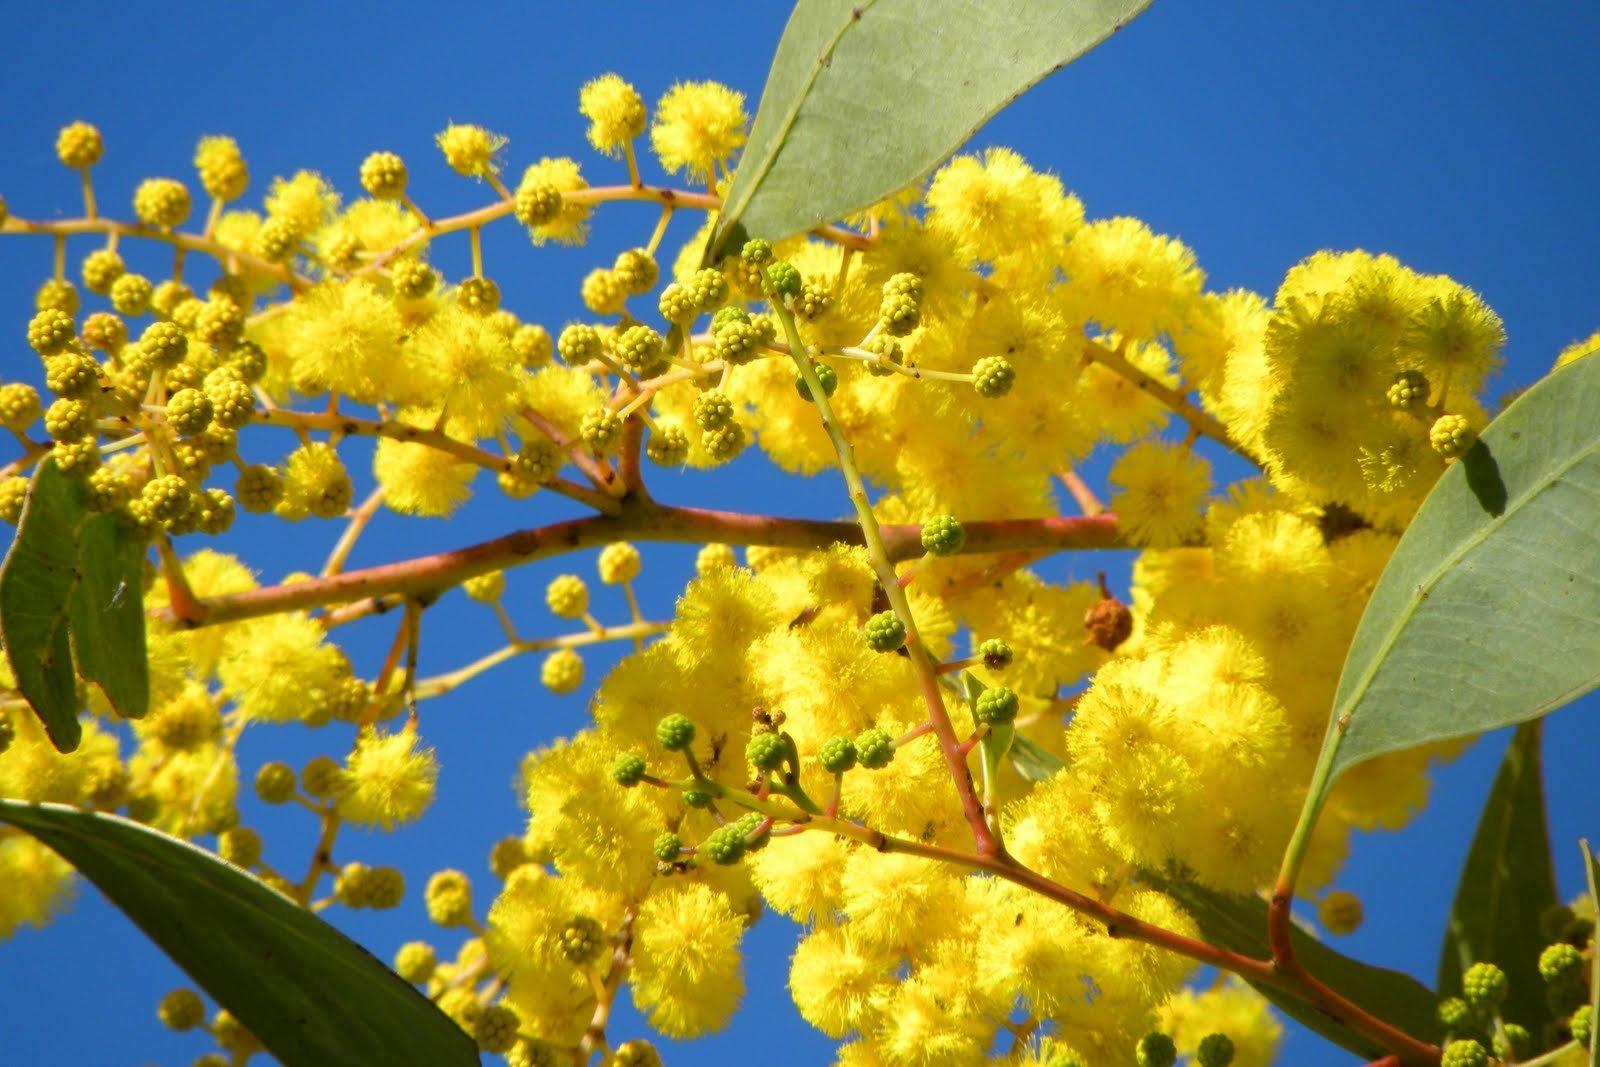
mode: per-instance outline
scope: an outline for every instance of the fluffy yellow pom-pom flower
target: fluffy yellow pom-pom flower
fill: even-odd
[[[374,477],[384,490],[384,502],[395,511],[407,514],[431,517],[447,517],[471,496],[469,485],[477,471],[476,467],[436,448],[421,444],[383,439],[377,443],[373,464]]]
[[[496,135],[479,126],[450,123],[447,128],[436,136],[436,141],[451,168],[461,175],[472,177],[483,177],[496,171],[495,154],[507,143],[507,139]]]
[[[634,960],[631,982],[635,1001],[654,1027],[672,1038],[698,1037],[723,1027],[742,997],[744,989],[739,946],[744,930],[744,916],[734,910],[727,896],[703,884],[694,884],[653,894],[641,905],[635,927]]]
[[[716,165],[727,161],[745,142],[746,115],[743,95],[719,83],[706,81],[675,84],[657,104],[655,124],[651,127],[651,143],[664,168],[670,173],[686,171],[692,180],[708,180]]]
[[[1130,447],[1118,460],[1109,474],[1109,481],[1123,488],[1112,497],[1111,507],[1118,514],[1121,525],[1135,543],[1161,548],[1178,546],[1199,533],[1203,525],[1201,506],[1210,488],[1210,468],[1206,460],[1187,449],[1160,441],[1145,441]]]
[[[335,792],[337,811],[344,820],[360,825],[377,826],[389,831],[398,825],[415,821],[433,801],[438,770],[437,762],[431,749],[418,748],[415,731],[408,728],[394,734],[382,735],[373,730],[363,733],[340,776]]]
[[[615,73],[608,73],[585,84],[580,93],[580,111],[590,122],[587,138],[595,149],[609,156],[619,156],[626,144],[644,132],[648,117],[644,102],[635,88]]]

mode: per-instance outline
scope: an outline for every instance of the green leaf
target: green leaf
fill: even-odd
[[[71,634],[78,672],[83,677],[98,684],[115,710],[126,718],[142,718],[148,710],[149,686],[143,595],[144,548],[124,534],[114,516],[99,514],[88,517],[79,534],[79,580],[72,593],[70,605]]]
[[[1338,952],[1296,927],[1290,929],[1296,957],[1311,975],[1370,1014],[1419,1039],[1437,1043],[1444,1036],[1436,1014],[1437,997],[1417,980],[1397,971],[1370,966]],[[1213,945],[1257,958],[1268,958],[1272,954],[1267,938],[1268,902],[1257,896],[1221,892],[1189,882],[1141,873],[1140,878],[1177,900],[1198,924],[1204,939]],[[1325,1038],[1369,1061],[1388,1054],[1386,1050],[1285,992],[1259,984],[1255,987],[1283,1012]]]
[[[114,517],[89,513],[83,484],[63,474],[48,457],[37,467],[15,538],[0,568],[0,636],[20,690],[40,718],[57,750],[75,750],[81,738],[74,672],[74,652],[78,675],[99,685],[116,712],[137,719],[147,714],[149,689],[142,596],[143,548],[125,536]]]
[[[235,1015],[285,1067],[339,1064],[354,1067],[414,1063],[447,1066],[479,1063],[474,1042],[429,1000],[342,933],[245,872],[188,843],[120,817],[53,805],[0,800],[0,819],[25,830],[57,852],[94,883],[217,1002]]]
[[[75,750],[81,738],[69,633],[69,604],[77,579],[77,530],[85,514],[81,486],[58,471],[53,460],[45,459],[36,469],[16,534],[0,571],[0,633],[18,688],[40,718],[55,748],[64,752]]]
[[[1441,997],[1458,996],[1462,990],[1462,972],[1473,963],[1484,961],[1497,963],[1509,977],[1509,993],[1501,1008],[1502,1017],[1538,1035],[1551,1018],[1536,961],[1547,940],[1541,932],[1541,911],[1559,902],[1547,825],[1541,761],[1541,721],[1519,726],[1502,762],[1463,869],[1441,951],[1437,986]]]
[[[1035,782],[1045,781],[1067,766],[1066,761],[1019,733],[1013,740],[1009,754],[1013,766],[1025,780]]]
[[[755,119],[708,250],[708,259],[750,237],[776,238],[824,224],[887,197],[928,174],[1004,106],[1052,72],[1095,47],[1150,4],[1150,0],[1015,0],[1001,4],[969,0],[809,0],[796,4],[777,49]]]
[[[1540,717],[1600,685],[1600,515],[1600,361],[1582,358],[1534,385],[1489,426],[1474,447],[1446,471],[1403,536],[1370,599],[1346,659],[1319,770],[1306,802],[1307,816],[1316,813],[1337,775],[1363,760],[1436,741],[1462,737]]]

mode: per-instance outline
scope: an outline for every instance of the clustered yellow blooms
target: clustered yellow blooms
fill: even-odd
[[[1083,619],[1102,592],[989,554],[934,557],[900,566],[922,647],[943,662],[996,637],[1013,649],[1009,664],[971,664],[976,679],[1017,693],[1017,733],[1066,762],[1042,782],[1003,768],[996,823],[1012,855],[1041,875],[1176,933],[1196,933],[1178,905],[1140,881],[1141,869],[1181,869],[1213,887],[1250,892],[1271,880],[1319,746],[1343,654],[1372,586],[1422,495],[1487,418],[1477,399],[1504,337],[1497,317],[1466,287],[1363,252],[1319,253],[1291,269],[1275,297],[1208,291],[1192,251],[1134,218],[1086,219],[1083,203],[1012,151],[955,157],[926,184],[867,210],[871,237],[791,236],[772,250],[799,273],[792,305],[806,344],[836,382],[830,404],[885,523],[1032,519],[1061,513],[1054,483],[1103,444],[1118,446],[1110,505],[1137,556],[1131,639],[1111,649],[1085,639]],[[615,780],[617,754],[642,753],[658,781],[684,774],[655,733],[663,713],[685,714],[696,729],[688,755],[731,798],[745,793],[751,736],[778,727],[793,740],[797,789],[827,799],[837,783],[818,758],[828,740],[878,730],[899,741],[889,766],[842,776],[835,813],[891,835],[957,850],[972,846],[910,659],[869,649],[862,627],[882,609],[866,552],[842,547],[733,553],[708,545],[661,638],[641,644],[598,683],[591,728],[529,755],[522,770],[527,830],[495,851],[500,887],[479,924],[464,875],[436,876],[427,896],[436,921],[472,932],[453,964],[409,945],[399,966],[488,1047],[521,1064],[585,1042],[615,949],[635,1001],[656,1031],[680,1039],[719,1030],[745,996],[739,941],[764,906],[804,924],[789,983],[801,1015],[842,1044],[840,1064],[933,1065],[981,1061],[1009,1029],[1040,1063],[1122,1064],[1140,1034],[1161,1025],[1187,1050],[1222,1029],[1245,1065],[1269,1062],[1280,1032],[1260,997],[1239,984],[1185,991],[1192,967],[1008,882],[813,830],[772,838],[736,865],[658,855],[662,834],[694,848],[742,813],[737,803]],[[371,467],[382,505],[411,516],[445,517],[467,501],[481,469],[514,498],[617,451],[625,419],[643,420],[647,455],[664,466],[713,467],[753,444],[784,471],[808,475],[840,464],[754,272],[738,255],[703,269],[704,228],[657,279],[657,235],[584,281],[592,318],[551,335],[503,306],[474,239],[474,275],[450,284],[426,263],[435,228],[405,197],[405,164],[381,152],[361,172],[369,197],[347,201],[309,170],[274,182],[260,212],[233,209],[250,176],[233,140],[210,137],[195,155],[222,275],[203,298],[178,281],[115,281],[91,377],[154,444],[101,457],[67,407],[46,423],[105,503],[150,538],[225,527],[234,504],[293,520],[344,517],[356,502],[334,415],[284,422],[294,401],[383,423]],[[299,796],[329,819],[393,829],[424,814],[440,770],[414,726],[374,726],[405,709],[399,689],[359,678],[322,618],[295,611],[200,629],[151,628],[152,709],[124,762],[113,731],[90,724],[77,754],[57,756],[4,678],[13,739],[0,757],[0,795],[119,809],[185,837],[227,831],[238,823],[236,740],[249,723],[356,724],[349,758],[256,778],[263,798]],[[594,149],[628,159],[645,131],[663,169],[718,187],[745,139],[743,96],[711,82],[675,85],[650,113],[632,85],[606,74],[580,95]],[[452,169],[491,183],[534,242],[584,243],[595,196],[573,158],[538,159],[510,190],[499,179],[506,139],[454,123],[437,140]],[[1401,826],[1423,805],[1432,749],[1371,760],[1341,780],[1312,842],[1307,888],[1335,878],[1353,830]],[[43,919],[63,888],[66,869],[23,837],[0,837],[0,934]],[[198,390],[217,413],[242,402],[254,416],[297,428],[302,441],[276,463],[243,463],[234,448],[247,417],[200,421]],[[256,589],[257,577],[231,557],[201,549],[182,564],[199,598]],[[137,212],[153,226],[181,225],[189,193],[177,182],[141,188]],[[29,333],[51,373],[92,342],[46,316]],[[1200,439],[1231,449],[1261,473],[1219,489]],[[582,684],[583,660],[565,645],[544,661],[543,680],[559,694]],[[582,581],[563,575],[547,593],[554,614],[592,622]],[[638,552],[615,544],[600,556],[602,579],[625,584],[639,573]],[[23,431],[40,413],[16,390],[0,396],[4,425]],[[944,694],[962,738],[976,728],[975,708],[955,688]],[[60,280],[40,292],[41,311],[78,312]],[[20,509],[20,476],[0,487],[9,519]],[[497,606],[504,583],[478,584],[472,595]],[[211,481],[231,464],[240,470],[232,495]],[[154,320],[138,339],[119,316]],[[175,606],[159,580],[146,604]]]

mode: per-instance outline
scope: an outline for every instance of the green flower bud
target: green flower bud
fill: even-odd
[[[896,613],[891,610],[878,613],[869,619],[865,627],[866,640],[869,647],[878,652],[892,652],[902,647],[906,637],[905,626]]]
[[[858,761],[862,767],[869,769],[879,769],[888,765],[893,760],[895,752],[892,738],[885,732],[879,729],[873,728],[865,731],[856,738],[854,745]]]
[[[674,713],[662,718],[656,728],[656,736],[659,743],[669,751],[678,751],[687,749],[693,741],[696,733],[695,724],[685,715]]]
[[[834,736],[824,742],[820,751],[819,760],[823,768],[829,773],[838,774],[851,770],[857,763],[857,752],[854,742],[844,736]]]

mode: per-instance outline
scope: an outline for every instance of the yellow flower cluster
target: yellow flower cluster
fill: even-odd
[[[740,939],[765,905],[805,925],[789,978],[800,1014],[842,1045],[840,1064],[951,1065],[982,1061],[1015,1011],[1056,1036],[1036,1051],[1116,1064],[1158,1019],[1188,1053],[1212,1030],[1227,1030],[1246,1065],[1270,1060],[1279,1033],[1259,998],[1240,985],[1185,992],[1189,961],[1107,930],[1024,886],[931,859],[972,849],[974,826],[952,786],[952,769],[983,782],[991,829],[1036,876],[1183,936],[1196,924],[1139,872],[1180,871],[1218,889],[1251,892],[1271,881],[1321,742],[1340,665],[1368,594],[1425,491],[1488,417],[1476,398],[1504,340],[1500,322],[1470,289],[1363,252],[1320,253],[1291,268],[1275,296],[1211,292],[1191,250],[1133,218],[1089,219],[1080,200],[1006,148],[962,157],[839,229],[776,241],[772,266],[736,255],[704,267],[704,227],[667,268],[656,265],[664,228],[588,273],[580,288],[592,316],[553,332],[517,317],[484,267],[480,227],[510,214],[536,244],[584,244],[595,204],[625,198],[715,210],[749,122],[742,95],[712,82],[674,85],[651,112],[631,84],[607,74],[581,90],[591,146],[628,164],[628,187],[591,187],[574,158],[541,157],[506,187],[501,136],[456,123],[437,136],[447,166],[491,185],[501,199],[469,217],[432,221],[406,195],[406,164],[379,152],[361,170],[368,197],[347,202],[315,171],[273,181],[259,211],[221,209],[244,194],[250,172],[231,138],[204,138],[194,161],[214,210],[194,244],[223,270],[203,299],[178,277],[154,285],[102,248],[82,273],[110,308],[79,324],[76,288],[47,285],[28,330],[54,401],[19,383],[0,386],[0,423],[21,435],[42,416],[55,462],[160,553],[163,573],[147,590],[152,708],[124,759],[97,691],[80,751],[61,757],[29,714],[6,711],[15,735],[0,755],[0,795],[117,809],[181,836],[233,832],[224,848],[303,904],[326,874],[347,906],[392,906],[404,891],[396,871],[319,859],[297,887],[239,845],[237,741],[249,724],[356,725],[347,759],[264,767],[253,782],[264,802],[301,801],[330,833],[342,822],[391,830],[418,819],[433,801],[440,766],[418,731],[416,705],[512,655],[540,649],[544,684],[559,695],[583,686],[582,644],[624,636],[637,644],[597,685],[591,727],[526,757],[521,785],[529,822],[494,854],[500,888],[480,925],[464,876],[445,871],[428,890],[434,920],[472,933],[453,964],[413,950],[403,968],[488,1049],[526,1063],[581,1046],[623,976],[652,1027],[677,1039],[721,1029],[744,997]],[[613,633],[590,616],[587,586],[569,574],[549,584],[547,606],[580,632],[545,641],[515,634],[498,569],[466,576],[509,635],[507,651],[449,676],[416,678],[417,619],[435,590],[405,596],[402,626],[370,685],[334,639],[341,618],[294,609],[190,629],[192,603],[256,591],[257,577],[232,557],[204,549],[179,562],[171,537],[225,531],[235,509],[350,521],[320,580],[291,575],[277,592],[334,577],[375,510],[446,518],[467,502],[480,469],[516,500],[545,484],[611,517],[641,506],[640,455],[665,468],[724,464],[751,443],[782,470],[806,476],[838,465],[883,490],[871,507],[879,523],[1059,519],[1058,480],[1085,511],[1101,510],[1072,468],[1112,445],[1110,511],[1135,560],[1130,639],[1100,640],[1084,626],[1108,595],[1091,582],[1053,581],[1009,553],[933,554],[888,572],[861,548],[703,550],[669,624],[646,624],[633,593],[642,555],[620,542],[600,553],[599,575],[628,599],[633,626]],[[1424,804],[1432,748],[1372,760],[1341,779],[1312,840],[1306,887],[1334,878],[1354,830],[1401,826]],[[65,885],[65,868],[24,838],[3,836],[0,935],[45,918]],[[1060,769],[986,776],[979,743],[1005,724]],[[184,224],[187,187],[155,178],[135,196],[144,236]],[[431,242],[461,229],[472,241],[473,274],[447,283],[427,264]],[[275,463],[240,459],[238,432],[254,420],[299,435]],[[659,165],[713,191],[659,190],[641,183],[633,144],[647,132]],[[99,160],[99,134],[71,127],[60,154],[75,169]],[[370,496],[359,502],[347,439],[372,435]],[[868,621],[901,617],[912,646],[873,651]],[[1218,489],[1210,459],[1224,449],[1261,473]],[[1014,698],[1015,722],[991,723],[977,689]],[[776,821],[739,839],[743,862],[721,863],[715,851],[766,816]],[[497,567],[579,540],[518,543]],[[816,386],[797,380],[793,330],[810,353]],[[669,712],[694,726],[685,746],[661,739]],[[19,475],[0,487],[13,522],[27,488]],[[854,770],[832,762],[850,738],[863,750]],[[346,609],[356,618],[399,603],[374,599]],[[817,415],[822,394],[847,451]],[[374,726],[408,709],[403,728]]]

